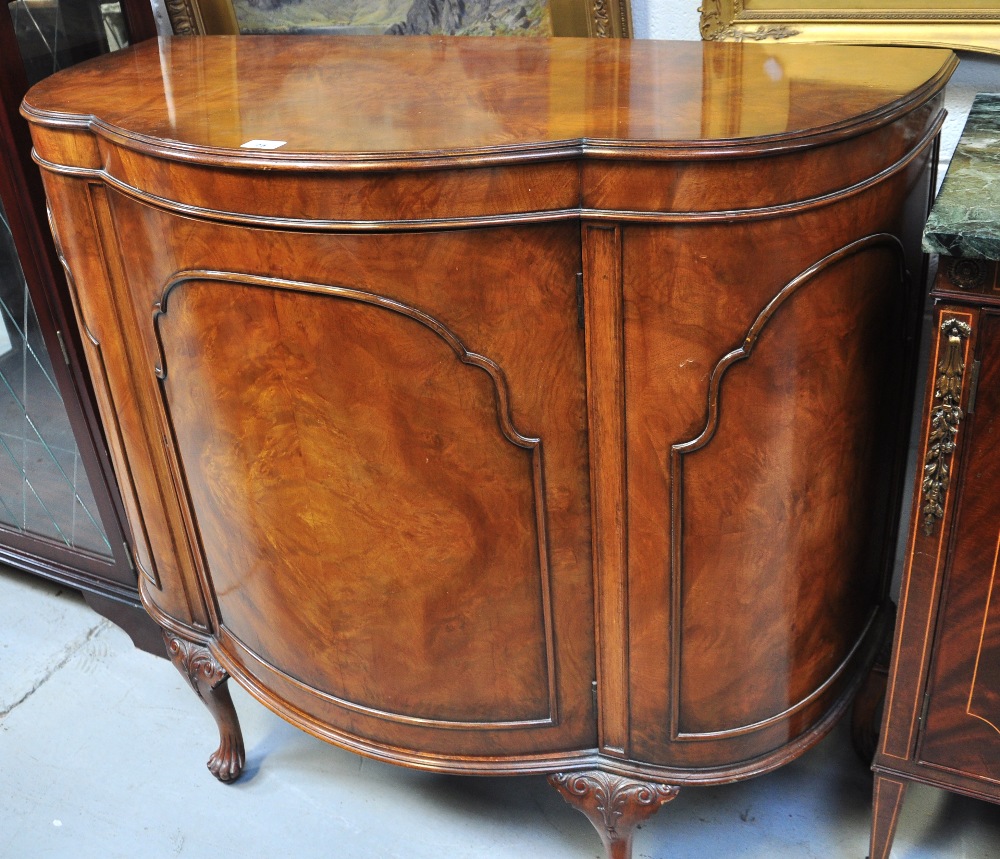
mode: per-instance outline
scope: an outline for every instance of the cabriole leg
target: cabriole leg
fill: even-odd
[[[598,770],[572,773],[559,773],[549,776],[549,783],[561,793],[565,800],[587,816],[598,832],[604,844],[609,859],[631,859],[633,831],[636,825],[654,814],[659,808],[677,795],[679,788],[673,786],[637,781]]]
[[[873,817],[869,855],[870,859],[888,859],[908,782],[877,774],[874,781],[873,798]]]
[[[227,783],[236,780],[242,772],[245,759],[244,743],[237,715],[226,682],[230,677],[207,648],[165,632],[164,637],[170,659],[211,712],[219,728],[220,745],[208,760],[208,768],[217,779]]]

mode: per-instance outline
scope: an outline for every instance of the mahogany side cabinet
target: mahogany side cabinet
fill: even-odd
[[[998,573],[1000,465],[996,442],[1000,419],[1000,191],[994,186],[999,175],[995,155],[1000,137],[1000,95],[985,94],[976,99],[925,231],[925,249],[941,255],[932,293],[934,338],[931,345],[906,560],[879,752],[876,756],[871,859],[888,858],[907,784],[916,781],[1000,803],[1000,591],[995,588]]]
[[[144,605],[166,632],[169,652],[218,721],[222,739],[208,766],[223,781],[239,777],[244,747],[225,681],[229,676],[294,725],[356,752],[411,767],[471,775],[541,773],[595,824],[611,857],[630,856],[633,827],[688,785],[730,782],[779,767],[819,740],[848,705],[880,643],[899,500],[920,312],[920,237],[930,200],[943,88],[956,63],[950,51],[567,39],[208,37],[150,42],[41,82],[24,101],[132,531]]]

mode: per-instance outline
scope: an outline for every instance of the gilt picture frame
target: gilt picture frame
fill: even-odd
[[[700,23],[701,35],[706,40],[737,41],[838,42],[856,44],[935,46],[1000,54],[1000,0],[702,0]]]
[[[441,33],[451,35],[539,35],[626,38],[633,35],[629,0],[464,0],[460,2],[445,0],[164,0],[164,7],[175,35],[198,35],[256,33],[279,33],[396,34]]]

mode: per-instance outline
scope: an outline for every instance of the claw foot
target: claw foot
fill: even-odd
[[[208,768],[216,778],[225,783],[235,781],[241,774],[245,761],[245,753],[242,735],[237,716],[226,682],[230,677],[206,647],[177,637],[169,633],[163,633],[171,660],[212,714],[218,726],[220,737],[219,746],[208,760]]]
[[[245,755],[242,742],[234,742],[232,737],[223,738],[219,747],[210,757],[207,764],[209,770],[216,778],[225,783],[233,782],[241,775],[245,761]]]

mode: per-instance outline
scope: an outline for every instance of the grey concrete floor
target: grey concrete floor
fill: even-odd
[[[233,694],[244,728],[248,757],[246,775],[232,787],[218,784],[204,767],[217,735],[209,714],[169,663],[134,649],[125,634],[90,611],[76,593],[0,568],[0,856],[4,859],[229,859],[373,859],[509,859],[587,859],[604,855],[588,822],[560,799],[541,777],[476,779],[420,773],[367,760],[320,742],[291,727],[234,687]],[[840,729],[794,763],[770,775],[732,786],[686,789],[638,832],[634,859],[780,859],[863,859],[867,854],[871,776],[853,754],[844,728]],[[893,859],[994,859],[1000,855],[1000,814],[994,806],[916,785],[907,794]]]

